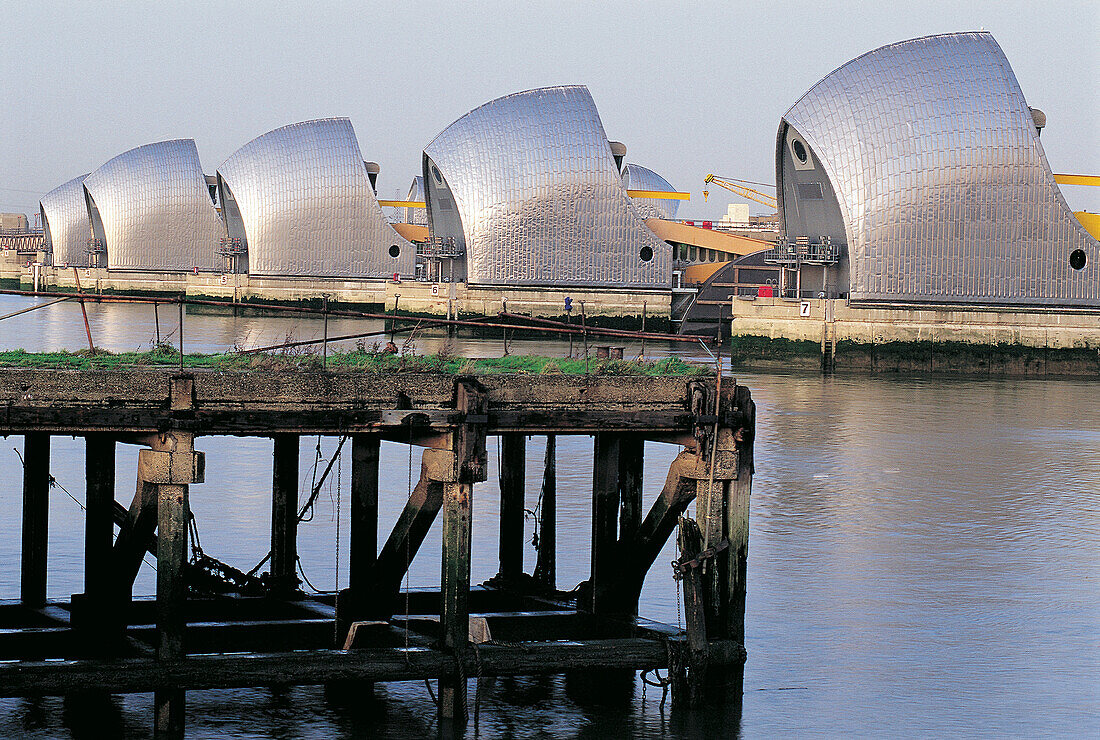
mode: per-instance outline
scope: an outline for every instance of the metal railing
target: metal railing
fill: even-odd
[[[774,248],[767,251],[764,256],[764,263],[769,264],[796,265],[803,264],[835,264],[839,262],[841,251],[841,245],[833,244],[829,236],[823,236],[820,241],[812,242],[806,237],[797,237],[793,243],[785,240]]]
[[[239,256],[245,254],[246,249],[242,238],[236,237],[224,237],[219,239],[218,254],[223,256],[230,257]]]

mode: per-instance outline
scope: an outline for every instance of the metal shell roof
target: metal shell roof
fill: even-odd
[[[535,89],[493,100],[455,121],[426,146],[425,155],[437,166],[450,189],[460,219],[466,250],[468,282],[477,284],[596,285],[642,287],[667,286],[671,279],[671,248],[649,231],[627,194],[592,97],[583,85]],[[436,222],[429,207],[434,237],[446,237]]]
[[[83,182],[84,189],[92,199],[102,221],[108,267],[118,269],[184,270],[213,268],[218,241],[223,233],[221,221],[214,207],[201,167],[195,142],[189,138],[154,143],[135,148],[111,159],[86,177]]]
[[[43,196],[40,202],[40,209],[47,241],[52,250],[54,264],[60,266],[88,266],[87,240],[91,237],[91,230],[83,184],[87,175],[81,175],[59,186]]]
[[[266,133],[240,148],[218,168],[219,178],[236,200],[248,253],[248,269],[251,274],[296,276],[387,277],[395,273],[410,277],[415,271],[415,246],[401,237],[385,218],[373,190],[351,122],[345,118],[328,118],[292,124]],[[398,246],[398,259],[390,256],[391,247]],[[229,220],[231,236],[235,236],[235,223]]]
[[[670,192],[676,192],[675,188],[659,174],[643,166],[631,163],[627,163],[624,169],[623,178],[625,187],[629,190],[636,190]],[[644,218],[651,218],[674,219],[681,201],[670,199],[644,198],[631,198],[634,204]]]
[[[801,98],[782,118],[803,136],[820,161],[836,193],[844,221],[851,272],[852,299],[1097,305],[1100,301],[1100,247],[1073,216],[1054,181],[1022,91],[1001,48],[988,32],[971,32],[924,37],[889,45],[861,56],[830,73]],[[1070,252],[1085,250],[1089,264],[1081,271],[1069,267]],[[779,163],[782,141],[777,144],[777,177],[784,177]]]

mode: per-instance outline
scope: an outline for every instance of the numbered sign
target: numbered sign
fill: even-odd
[[[801,301],[799,312],[801,317],[809,317],[810,313],[811,305],[809,301]]]

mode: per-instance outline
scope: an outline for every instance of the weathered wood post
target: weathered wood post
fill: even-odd
[[[443,519],[441,611],[441,627],[444,649],[455,656],[456,672],[440,678],[439,707],[441,723],[451,727],[463,727],[467,720],[467,701],[466,678],[462,663],[469,636],[469,612],[468,599],[470,580],[472,485],[487,478],[486,430],[488,419],[487,392],[473,378],[458,378],[455,383],[455,407],[464,417],[451,436],[451,450],[426,450],[425,455],[426,466],[434,477],[446,478],[443,485]]]
[[[644,458],[644,440],[638,435],[623,435],[620,439],[619,474],[619,484],[621,504],[619,523],[619,534],[620,552],[624,546],[635,542],[642,522],[642,493]],[[621,612],[636,615],[638,610],[638,599],[627,597],[628,601],[617,606]],[[619,567],[627,567],[627,563],[620,563]]]
[[[352,598],[361,598],[369,588],[371,571],[377,559],[378,537],[378,508],[380,439],[377,435],[357,434],[352,436],[352,460],[349,585]]]
[[[733,393],[723,399],[728,414],[734,417],[739,416],[741,421],[731,440],[736,450],[736,478],[729,482],[727,491],[726,520],[726,530],[730,545],[726,554],[728,581],[728,598],[724,608],[726,636],[744,645],[745,635],[746,578],[749,529],[749,507],[754,465],[755,406],[748,388],[743,386],[735,386]]]
[[[23,458],[24,465],[23,488],[21,579],[20,595],[22,604],[29,607],[42,607],[46,600],[49,496],[50,470],[50,434],[41,432],[33,432],[25,434]]]
[[[500,491],[499,574],[505,582],[519,577],[523,572],[526,436],[522,434],[502,434],[500,438],[501,450],[501,459],[499,475]]]
[[[86,489],[84,597],[86,606],[85,621],[90,631],[89,644],[101,648],[106,641],[111,609],[112,586],[111,571],[114,533],[113,510],[115,503],[115,439],[107,433],[87,434],[85,438],[86,455],[85,459]]]
[[[591,603],[585,606],[595,613],[606,613],[616,610],[612,592],[619,577],[615,556],[620,495],[619,475],[620,471],[620,435],[609,433],[597,433],[595,437],[593,467],[593,503],[591,553]]]
[[[194,451],[192,434],[183,432],[171,431],[148,439],[152,449],[139,451],[138,470],[139,484],[151,492],[156,504],[158,537],[157,544],[156,656],[158,661],[172,663],[185,659],[184,636],[186,624],[187,585],[184,573],[187,557],[189,512],[188,484],[203,482],[205,463],[203,453]],[[182,689],[158,689],[154,695],[155,733],[163,737],[183,737],[185,696]]]
[[[275,594],[284,597],[292,596],[297,590],[297,520],[299,464],[299,435],[295,434],[274,434],[273,465],[271,559],[271,574]]]

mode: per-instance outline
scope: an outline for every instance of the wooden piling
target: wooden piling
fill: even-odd
[[[472,495],[474,481],[484,481],[487,476],[487,458],[485,442],[488,402],[487,392],[474,381],[459,379],[455,387],[455,408],[465,419],[452,435],[451,448],[453,455],[452,480],[445,482],[443,492],[443,526],[441,596],[441,627],[444,650],[455,657],[456,673],[442,676],[439,683],[439,712],[441,723],[449,727],[463,727],[467,720],[467,688],[462,656],[468,646]]]
[[[50,434],[41,432],[32,432],[25,435],[23,456],[24,464],[23,489],[21,576],[21,603],[32,608],[43,606],[46,600],[50,463]]]
[[[299,434],[278,434],[273,436],[274,442],[271,556],[271,574],[276,593],[286,597],[297,591],[297,517],[299,466]]]
[[[501,458],[499,476],[500,486],[499,574],[505,581],[517,578],[523,573],[526,437],[522,434],[505,434],[500,436]]]
[[[108,434],[98,433],[86,435],[85,442],[86,503],[85,528],[84,591],[90,625],[94,625],[93,641],[103,639],[102,629],[110,609],[112,549],[114,538],[113,510],[115,503],[115,457],[116,443],[114,437]]]
[[[748,422],[740,432],[737,442],[737,476],[728,485],[726,512],[726,529],[730,543],[726,556],[728,585],[725,609],[725,637],[743,644],[745,637],[745,623],[747,556],[749,531],[749,506],[754,468],[755,405],[747,387],[737,386],[732,400],[735,407],[744,415]]]
[[[154,488],[158,506],[157,595],[156,603],[157,655],[158,661],[173,662],[184,658],[184,640],[187,588],[184,573],[187,556],[189,509],[187,485],[155,484]],[[185,693],[178,689],[162,689],[155,692],[155,730],[158,737],[182,737],[184,725]]]
[[[380,440],[377,435],[357,434],[352,436],[351,503],[349,587],[354,592],[368,589],[370,573],[377,558],[378,536],[378,509]]]
[[[612,596],[618,577],[615,556],[620,495],[619,480],[621,444],[621,435],[610,433],[597,433],[595,437],[593,464],[593,503],[591,551],[591,577],[592,597],[590,605],[585,605],[595,613],[606,613],[615,609],[616,605]]]
[[[642,493],[644,458],[644,440],[638,435],[623,435],[620,440],[619,473],[619,484],[621,503],[619,523],[619,540],[624,544],[632,542],[637,536],[642,520]]]

